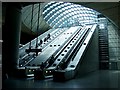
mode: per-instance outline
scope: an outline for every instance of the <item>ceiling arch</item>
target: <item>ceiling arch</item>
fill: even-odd
[[[84,7],[89,7],[87,8],[86,9],[87,12],[85,12],[86,14],[90,14],[92,13],[91,11],[88,13],[89,10],[97,11],[101,13],[107,17],[111,20],[118,26],[120,26],[120,13],[119,11],[120,7],[120,3],[118,2],[74,2],[66,4],[64,4],[68,2],[61,2],[56,4],[56,2],[49,2],[51,3],[45,2],[47,3],[43,2],[45,3],[41,3],[40,25],[40,28],[39,29],[41,33],[41,29],[44,31],[48,30],[48,28],[52,28],[48,25],[52,25],[53,27],[62,17],[60,17],[59,15],[61,14],[66,15],[62,13],[64,13],[66,12],[64,11],[68,9],[63,10],[61,9],[69,7],[67,8],[70,9],[70,7],[79,7],[83,6]],[[29,29],[30,27],[30,19],[27,20],[26,18],[30,18],[31,16],[30,14],[31,10],[32,2],[26,6],[25,5],[23,11],[22,9],[23,15],[23,22]],[[35,15],[33,22],[34,23],[33,26],[33,32],[36,32],[37,20],[37,13],[36,13],[38,10],[38,3],[32,3],[34,4],[35,4],[34,9],[35,9],[34,12],[35,12],[34,17]],[[72,11],[76,10],[76,8],[72,9],[74,10],[70,10]],[[72,6],[70,5],[75,4],[75,6]],[[62,27],[64,26],[61,25],[57,25]],[[67,17],[72,15],[69,14]],[[81,19],[82,18],[85,18],[83,17],[81,15]],[[79,16],[77,15],[79,19],[80,17],[80,16]],[[59,16],[59,19],[59,20],[57,19],[58,17]],[[84,9],[82,13],[84,13]],[[45,8],[46,10],[44,13]],[[63,21],[65,20],[63,19],[62,19]],[[65,24],[66,23],[62,24],[65,25]],[[52,22],[51,24],[49,23]],[[53,8],[52,6],[53,4]],[[43,14],[42,12],[43,10]],[[46,22],[47,20],[47,24]],[[54,23],[55,21],[56,23]],[[52,8],[49,8],[50,7]],[[56,8],[57,7],[59,8]],[[60,11],[61,10],[63,11]],[[58,11],[60,12],[57,12]]]
[[[83,5],[83,6],[91,8],[101,13],[107,17],[111,20],[114,22],[112,23],[115,23],[119,28],[120,24],[120,2],[74,2],[72,3]]]

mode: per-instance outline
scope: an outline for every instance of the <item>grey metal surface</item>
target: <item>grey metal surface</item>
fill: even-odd
[[[32,65],[33,64],[41,64],[41,63],[46,61],[55,51],[59,49],[60,46],[64,44],[64,42],[66,42],[67,41],[69,37],[71,37],[73,33],[75,33],[78,29],[80,27],[72,27],[63,33],[58,37],[50,43],[49,44],[44,51],[41,52],[39,56],[34,59],[30,64]],[[72,33],[72,34],[71,35],[71,33]],[[66,36],[66,34],[67,34],[67,35]],[[67,39],[66,40],[66,38],[67,38]],[[51,48],[51,46],[52,46],[52,47]]]
[[[60,64],[62,64],[64,62],[64,63],[67,62],[68,59],[73,51],[74,51],[76,44],[79,40],[84,32],[87,31],[86,27],[83,27],[81,29],[79,29],[80,31],[73,38],[72,40],[70,40],[69,44],[65,47],[65,49],[63,50],[63,52],[61,52],[61,54],[56,59],[55,62],[54,62],[51,67],[48,68],[48,69],[55,69],[57,65],[57,66],[60,67]],[[58,65],[59,65],[59,66]],[[62,68],[62,67],[61,67]]]
[[[88,47],[91,40],[93,36],[94,31],[95,33],[96,27],[98,25],[87,25],[89,26],[85,26],[87,27],[86,32],[87,33],[83,33],[83,37],[81,34],[81,39],[84,41],[79,41],[81,45],[78,46],[80,47],[76,47],[80,50],[77,51],[77,53],[73,59],[71,57],[71,60],[69,60],[70,62],[67,66],[67,68],[63,69],[56,69],[53,73],[53,80],[58,81],[63,81],[74,78],[79,69],[81,65],[82,64],[80,64],[82,60],[84,62],[83,58],[85,55],[87,48]],[[96,60],[98,60],[97,57]],[[92,68],[91,70],[93,70]]]
[[[73,61],[72,60],[66,69],[67,71],[67,69],[69,70],[72,69],[70,70],[75,70],[75,68],[76,68],[78,63],[79,63],[84,51],[85,51],[86,48],[95,30],[96,26],[95,24],[91,29],[91,30],[87,37],[83,43],[80,49],[75,57]],[[72,67],[71,69],[71,65],[74,65],[76,67]],[[86,43],[85,45],[83,44]],[[90,25],[90,27],[91,27],[91,26]]]
[[[60,78],[64,80],[68,79],[72,79],[75,75],[78,69],[79,66],[80,68],[80,63],[82,59],[81,59],[85,53],[86,51],[87,46],[88,48],[89,42],[90,42],[97,25],[96,24],[94,25],[87,25],[83,27],[80,26],[72,27],[68,29],[63,30],[62,33],[58,34],[60,35],[55,34],[59,32],[55,32],[50,38],[50,40],[48,39],[46,43],[46,41],[41,45],[38,47],[42,48],[42,52],[39,52],[38,56],[34,57],[35,58],[28,63],[24,66],[33,67],[34,67],[38,68],[42,63],[42,61],[45,65],[46,63],[45,67],[46,67],[44,70],[45,76],[51,76],[49,75],[53,74],[53,79],[59,79],[59,76],[61,76]],[[52,64],[49,63],[51,62],[48,61],[54,60]],[[51,58],[53,54],[54,58],[52,59]],[[53,39],[51,38],[56,37]],[[46,44],[46,46],[43,45]],[[32,55],[31,59],[33,57]],[[48,66],[47,68],[46,65]],[[33,69],[32,67],[31,70]],[[57,75],[58,77],[55,76]]]
[[[56,39],[54,38],[58,36],[66,30],[69,28],[65,28],[63,29],[59,28],[57,29],[51,29],[38,37],[31,41],[31,44],[32,48],[35,48],[36,44],[36,39],[38,38],[39,43],[38,41],[39,44],[40,40],[44,40],[45,37],[49,34],[51,34],[51,38],[50,36],[51,40],[50,40],[42,43],[44,44],[41,45],[37,47],[40,48],[44,49],[48,44],[49,43],[54,39]],[[35,53],[28,54],[24,51],[29,48],[30,42],[28,42],[28,43],[24,45],[24,46],[19,49],[19,60],[20,62],[18,63],[26,61],[23,59],[28,58],[30,57],[28,55],[32,55]],[[58,35],[55,35],[55,33],[58,33]],[[28,61],[30,60],[25,60]],[[22,66],[24,65],[19,65]],[[31,59],[32,58],[30,58],[30,59]]]
[[[46,37],[48,33],[51,33],[52,34],[58,31],[59,30],[61,29],[51,29],[41,35],[39,37],[38,35],[38,40],[43,39],[45,38],[43,37]],[[22,45],[24,46],[19,49],[19,54],[20,56],[18,57],[23,57],[26,53],[25,54],[25,49],[29,48],[29,44],[30,42],[26,43],[28,44]],[[31,48],[35,48],[36,38],[31,41],[31,42],[31,46],[34,46]]]

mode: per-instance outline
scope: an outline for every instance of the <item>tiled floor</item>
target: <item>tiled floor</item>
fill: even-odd
[[[11,78],[4,81],[3,82],[3,87],[11,88],[32,88],[34,90],[33,88],[118,88],[120,83],[120,71],[115,71],[106,70],[102,71],[99,71],[93,72],[83,76],[77,77],[74,79],[64,82],[55,82],[51,79],[43,80],[25,79],[21,79]],[[14,89],[16,90],[18,89]]]

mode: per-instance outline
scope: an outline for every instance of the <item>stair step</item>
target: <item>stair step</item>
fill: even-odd
[[[108,54],[108,52],[99,52],[99,54]]]
[[[103,53],[98,53],[101,55],[107,54],[106,55],[108,54],[109,56],[109,53],[105,52]]]
[[[108,39],[106,38],[99,38],[99,41],[108,41]]]
[[[101,57],[100,60],[109,60],[109,58],[105,57]]]
[[[104,42],[105,43],[101,42],[98,44],[103,45],[108,45],[108,44]]]
[[[104,51],[106,51],[104,50],[108,51],[108,48],[101,48],[100,46],[99,50]]]
[[[101,60],[100,63],[109,62],[108,60]]]
[[[100,44],[99,48],[102,48],[100,49],[104,48],[108,48],[108,46],[101,46]]]
[[[108,44],[104,43],[99,43],[99,46],[102,47],[108,47]]]

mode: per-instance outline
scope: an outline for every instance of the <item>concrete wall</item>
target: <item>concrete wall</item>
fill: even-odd
[[[109,39],[108,37],[109,43],[109,56],[110,64],[109,62],[110,68],[108,68],[112,70],[119,69],[120,71],[120,40],[119,29],[114,26],[110,21],[108,24],[108,35]]]

